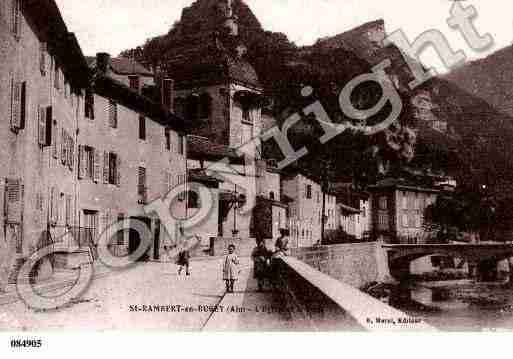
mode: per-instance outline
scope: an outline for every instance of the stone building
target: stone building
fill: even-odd
[[[441,190],[434,187],[421,186],[398,179],[389,178],[379,182],[374,186],[370,186],[371,200],[372,228],[375,236],[389,242],[398,243],[424,243],[428,239],[427,234],[424,228],[424,214],[427,207],[435,202]]]
[[[60,223],[74,225],[76,218],[71,214],[76,212],[77,204],[76,196],[78,183],[76,173],[77,124],[81,117],[83,106],[83,91],[89,81],[87,64],[74,35],[69,33],[54,1],[8,0],[0,2],[0,109],[2,116],[0,140],[2,165],[0,171],[0,206],[5,210],[0,212],[2,227],[0,245],[0,286],[6,283],[6,276],[10,274],[12,282],[15,278],[16,270],[32,252],[49,244],[48,227]],[[52,272],[47,260],[40,267],[39,273],[41,277],[47,276]]]
[[[189,178],[193,178],[203,171],[210,169],[219,161],[226,159],[230,168],[216,169],[219,184],[216,193],[218,203],[210,218],[203,222],[198,229],[202,237],[246,238],[276,235],[278,224],[274,224],[274,228],[269,228],[268,223],[259,223],[254,211],[241,211],[248,203],[259,204],[257,211],[270,210],[277,223],[285,216],[284,206],[280,203],[279,172],[274,170],[268,171],[262,155],[259,141],[252,142],[262,132],[262,110],[266,100],[256,71],[245,59],[245,46],[239,41],[237,17],[233,13],[231,1],[198,1],[183,11],[182,18],[174,32],[180,32],[181,40],[173,44],[161,66],[164,72],[174,79],[175,93],[173,103],[176,113],[191,122],[193,126],[189,140],[188,162]],[[262,229],[264,233],[256,233]]]
[[[167,195],[170,190],[186,181],[185,133],[182,120],[171,114],[168,107],[141,94],[142,85],[148,89],[156,86],[150,77],[151,73],[140,65],[129,60],[111,59],[108,54],[98,54],[94,61],[89,61],[94,77],[93,84],[86,96],[84,116],[78,124],[78,174],[79,226],[92,229],[94,238],[115,221],[130,218],[141,220],[150,227],[153,235],[153,244],[147,258],[159,260],[162,255],[166,232],[159,219],[145,214],[144,205]],[[118,238],[117,242],[113,244],[114,249],[121,254],[135,250],[139,240],[133,231]],[[173,208],[175,217],[181,218],[185,216],[186,201],[182,200]],[[166,89],[162,87],[162,98],[172,96],[172,88]],[[119,64],[126,64],[122,68]]]
[[[294,174],[282,177],[282,193],[289,199],[289,220],[291,244],[295,247],[310,247],[317,243],[321,238],[322,204],[322,198],[323,194],[320,185],[311,179],[302,174]]]
[[[92,73],[74,35],[68,32],[55,1],[9,0],[0,3],[0,109],[4,119],[0,139],[2,166],[0,170],[0,206],[5,209],[0,214],[3,226],[0,243],[0,289],[8,280],[13,281],[18,269],[36,250],[53,243],[65,244],[73,248],[85,246],[94,250],[99,234],[110,224],[121,218],[142,218],[151,226],[154,236],[154,247],[148,257],[159,258],[162,234],[157,220],[145,216],[142,205],[165,194],[170,187],[186,180],[183,134],[184,123],[164,106],[141,93],[153,84],[149,71],[130,65],[124,60],[110,62],[108,56],[99,56]],[[32,275],[41,279],[52,274],[52,266],[58,266],[62,256],[54,255],[41,261]],[[120,252],[129,251],[134,241],[128,233],[118,236],[113,245]],[[184,205],[177,205],[177,211],[183,212]],[[162,91],[164,100],[172,95]]]

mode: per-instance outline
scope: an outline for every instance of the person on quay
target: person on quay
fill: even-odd
[[[234,293],[234,285],[238,278],[240,271],[238,267],[240,263],[239,259],[235,252],[236,247],[232,243],[228,247],[228,255],[225,257],[223,267],[223,280],[225,281],[226,289],[226,293]]]
[[[190,253],[187,247],[183,247],[180,251],[178,255],[177,264],[179,267],[178,271],[178,275],[181,275],[182,272],[185,267],[186,272],[186,276],[190,276]],[[184,235],[184,229],[180,227],[180,235],[182,240],[180,243],[185,246],[185,242],[183,241]]]
[[[275,250],[272,255],[271,266],[271,281],[275,289],[278,288],[280,280],[280,272],[279,267],[280,269],[279,258],[284,256],[288,256],[290,253],[288,246],[289,244],[289,230],[281,228],[280,231],[280,237],[276,240],[275,245]]]
[[[267,249],[265,242],[265,240],[261,239],[257,242],[257,247],[253,250],[252,255],[252,259],[254,263],[254,277],[257,281],[258,285],[258,291],[263,291],[265,282],[269,277],[270,263],[272,252]]]

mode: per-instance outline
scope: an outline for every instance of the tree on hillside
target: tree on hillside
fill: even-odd
[[[485,186],[480,189],[465,187],[458,189],[454,195],[440,195],[435,203],[427,207],[425,213],[425,227],[430,230],[436,235],[437,239],[442,241],[457,240],[460,233],[479,234],[480,240],[484,241],[495,239],[494,228],[497,224],[497,203],[485,194]]]

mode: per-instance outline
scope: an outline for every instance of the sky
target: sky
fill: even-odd
[[[387,33],[402,29],[411,41],[424,32],[433,29],[441,31],[446,37],[454,50],[463,50],[469,60],[483,57],[511,44],[513,39],[513,9],[507,9],[509,3],[502,0],[486,1],[467,0],[461,3],[466,7],[472,5],[476,8],[478,15],[474,22],[479,33],[492,35],[495,44],[486,52],[475,52],[465,42],[459,32],[452,29],[447,25],[447,19],[450,15],[452,0],[254,0],[243,0],[248,4],[262,24],[264,29],[284,33],[299,46],[313,44],[318,38],[335,35],[376,19],[384,19]],[[167,33],[174,22],[179,20],[182,8],[191,4],[194,0],[56,0],[69,30],[76,33],[85,55],[93,55],[98,52],[108,52],[115,56],[123,50],[135,47],[144,43],[146,39]],[[424,64],[435,68],[440,74],[448,70],[433,50],[429,48],[422,53],[420,58]]]

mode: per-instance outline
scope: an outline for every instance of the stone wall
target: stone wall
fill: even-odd
[[[348,244],[328,246],[324,246],[316,248],[300,248],[292,250],[292,255],[320,271],[330,276],[354,287],[358,288],[368,283],[375,281],[379,281],[380,276],[379,261],[377,253],[377,242]]]

